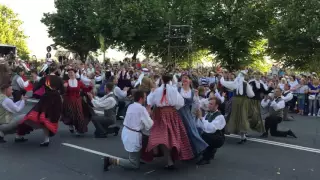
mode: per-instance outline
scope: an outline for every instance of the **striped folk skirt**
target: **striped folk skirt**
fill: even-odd
[[[82,97],[76,97],[78,98],[65,96],[64,98],[63,105],[62,117],[61,120],[65,125],[74,126],[76,131],[79,133],[84,133],[88,131],[88,126],[87,128],[90,119],[89,118],[85,118],[83,108],[83,101]]]
[[[250,129],[249,121],[248,120],[249,100],[250,99],[245,96],[236,96],[232,97],[232,102],[231,106],[232,110],[230,116],[230,118],[228,122],[227,127],[229,133],[237,134],[245,132],[248,132]]]
[[[142,152],[142,159],[148,162],[152,161],[154,156],[153,153],[153,149],[158,148],[159,145],[164,145],[171,150],[171,155],[174,160],[189,160],[193,158],[193,153],[191,145],[187,135],[187,132],[177,111],[174,107],[158,107],[153,110],[152,119],[154,120],[154,124],[150,131],[150,135],[148,139],[148,143],[146,147],[143,147]]]

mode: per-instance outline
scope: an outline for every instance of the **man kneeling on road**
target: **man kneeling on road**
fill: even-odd
[[[134,103],[130,105],[127,110],[125,118],[123,123],[124,127],[122,131],[121,139],[124,145],[125,149],[129,154],[129,158],[127,159],[112,158],[106,157],[104,159],[104,170],[107,171],[110,165],[120,166],[127,169],[138,169],[140,166],[140,151],[142,147],[142,139],[143,135],[149,135],[149,131],[152,127],[153,123],[152,119],[151,119],[147,110],[143,105],[145,103],[146,97],[145,92],[139,90],[134,93]]]
[[[286,131],[279,131],[278,128],[278,124],[282,122],[283,120],[284,114],[285,102],[282,97],[282,91],[280,88],[276,88],[274,92],[274,96],[273,100],[270,96],[261,101],[261,106],[264,108],[269,108],[269,116],[265,118],[265,131],[266,132],[261,135],[262,138],[267,138],[270,130],[271,137],[272,136],[278,137],[282,137],[293,136],[291,137],[297,138],[295,134],[290,130]]]
[[[8,134],[14,134],[16,131],[16,129],[19,124],[23,119],[24,115],[21,115],[13,119],[13,115],[20,112],[25,106],[25,100],[24,96],[21,96],[21,100],[14,103],[12,99],[8,98],[13,95],[12,94],[12,88],[11,83],[7,83],[9,84],[5,84],[1,85],[0,90],[1,90],[0,95],[0,143],[5,143],[4,136]]]
[[[99,116],[95,114],[93,115],[92,120],[93,123],[96,129],[94,134],[96,138],[106,138],[108,134],[112,134],[113,132],[115,136],[117,136],[120,128],[116,125],[116,111],[117,101],[115,96],[113,92],[112,92],[114,88],[114,84],[110,82],[106,84],[105,91],[106,91],[106,95],[101,98],[93,98],[92,94],[88,93],[88,96],[91,101],[92,105],[96,108],[103,108],[104,110],[104,116]]]
[[[224,130],[226,123],[224,116],[222,115],[218,109],[221,104],[221,100],[215,97],[213,97],[209,99],[209,103],[208,107],[209,111],[203,119],[202,116],[201,110],[198,111],[197,116],[198,119],[197,124],[198,128],[201,128],[203,132],[201,136],[205,142],[209,145],[205,150],[202,155],[202,159],[196,164],[201,165],[210,164],[210,160],[214,159],[214,157],[216,153],[218,148],[221,148],[225,141]]]

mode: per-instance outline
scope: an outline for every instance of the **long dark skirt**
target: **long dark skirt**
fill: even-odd
[[[87,128],[89,121],[89,119],[84,117],[83,103],[84,105],[82,97],[75,98],[71,98],[66,96],[65,98],[64,96],[63,108],[61,121],[63,121],[63,123],[70,126],[74,126],[77,132],[80,133],[84,133],[88,131],[88,128]],[[88,113],[87,111],[86,109],[86,113]]]
[[[265,132],[261,114],[261,101],[259,100],[249,99],[248,102],[249,103],[248,106],[249,106],[248,111],[248,120],[250,124],[250,127],[251,129],[261,133]]]
[[[58,128],[58,121],[59,121],[62,110],[62,101],[60,95],[58,91],[50,91],[48,92],[47,92],[41,97],[39,101],[26,115],[21,123],[18,127],[17,134],[22,136],[28,134],[35,129],[41,128],[45,128],[49,130],[49,134],[50,136],[54,136],[57,132]]]
[[[227,125],[227,128],[230,133],[237,134],[247,132],[250,130],[250,127],[248,119],[248,115],[249,99],[245,96],[236,96],[232,97],[232,110],[230,116],[230,118]]]
[[[194,156],[196,156],[203,152],[208,146],[208,145],[201,137],[196,125],[196,119],[193,117],[189,106],[185,106],[178,110],[178,111],[187,132],[188,137],[193,150]]]

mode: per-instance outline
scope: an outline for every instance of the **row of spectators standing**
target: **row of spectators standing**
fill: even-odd
[[[293,99],[289,103],[291,113],[292,112],[302,115],[316,116],[320,117],[320,83],[319,79],[315,73],[311,73],[310,75],[301,74],[297,75],[290,75],[290,76],[274,74],[272,75],[266,75],[262,77],[262,81],[266,84],[270,84],[270,82],[274,84],[273,87],[278,87],[284,91],[285,89],[285,85],[288,84],[293,95]],[[199,84],[201,86],[208,87],[216,87],[220,91],[224,91],[221,89],[221,85],[219,85],[219,81],[221,77],[218,73],[210,72],[208,76],[202,75],[195,84]],[[236,74],[231,72],[228,75],[228,80],[234,80]],[[227,97],[232,96],[232,92],[227,92],[225,93]],[[249,76],[247,80],[248,81],[254,78]]]

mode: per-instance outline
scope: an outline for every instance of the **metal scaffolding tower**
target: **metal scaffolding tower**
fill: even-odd
[[[166,38],[168,42],[167,55],[167,60],[168,64],[173,65],[175,68],[177,64],[177,59],[182,58],[184,58],[188,59],[190,67],[192,64],[190,54],[192,50],[192,26],[190,25],[174,25],[169,22],[168,29],[168,34]]]

